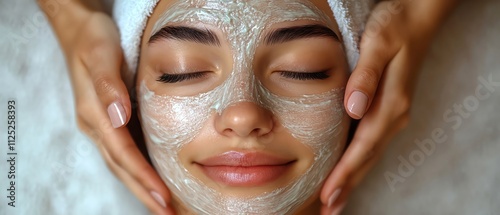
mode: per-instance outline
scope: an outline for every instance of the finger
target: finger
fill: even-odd
[[[350,175],[347,181],[347,184],[343,186],[341,192],[335,202],[334,202],[325,210],[331,211],[330,214],[340,214],[343,210],[346,205],[347,205],[349,198],[351,194],[359,184],[370,171],[377,162],[381,156],[372,156],[369,160],[365,162],[359,170]]]
[[[92,86],[92,82],[88,74],[84,72],[75,72],[72,79],[76,80],[73,85],[75,90],[75,95],[77,102],[78,122],[85,131],[93,131],[92,138],[96,145],[105,148],[109,153],[110,160],[114,162],[119,161],[118,165],[139,183],[143,185],[147,191],[155,191],[167,204],[170,200],[170,195],[168,189],[156,172],[149,164],[140,152],[129,133],[126,127],[114,129],[107,117],[105,110],[99,108],[98,101],[95,91]],[[120,147],[128,148],[128,153],[120,154]],[[78,61],[74,63],[76,69],[84,69]],[[129,166],[123,167],[130,164]]]
[[[154,208],[150,200],[144,200],[149,199],[159,196],[161,198],[156,200],[156,204],[162,206],[168,203],[169,199],[169,191],[162,182],[154,182],[155,178],[151,177],[152,182],[148,184],[152,184],[154,185],[141,184],[115,162],[111,157],[105,147],[106,143],[105,141],[110,141],[108,137],[119,130],[125,130],[128,128],[123,128],[115,129],[110,126],[108,120],[104,119],[101,120],[101,125],[94,125],[90,123],[97,121],[96,119],[90,118],[81,118],[78,123],[81,130],[89,136],[99,149],[108,166],[117,177],[132,190],[133,193],[150,208]],[[101,109],[101,114],[95,114],[92,116],[106,116]],[[151,168],[145,160],[135,161],[138,162],[146,162],[147,167]],[[136,174],[142,175],[147,173],[140,172]],[[142,154],[139,154],[140,158],[143,158]],[[94,110],[98,113],[100,110]],[[148,171],[143,169],[140,171]],[[158,209],[153,210],[158,212]],[[132,157],[128,158],[132,160]],[[156,172],[152,173],[156,175]],[[160,180],[162,179],[155,179]]]
[[[79,119],[78,121],[77,119],[77,125],[80,131],[81,131],[93,142],[97,144],[97,143],[101,138],[101,134],[98,130],[94,129],[91,128],[88,122],[83,119]]]
[[[139,199],[151,210],[155,212],[155,214],[172,214],[172,208],[168,207],[165,202],[157,201],[154,197],[155,194],[152,195],[150,191],[149,191],[132,177],[128,173],[115,163],[114,163],[106,149],[101,145],[99,145],[100,151],[107,164],[112,171],[134,194]]]
[[[93,88],[102,104],[106,109],[113,127],[117,128],[124,126],[129,121],[131,114],[131,106],[128,91],[120,75],[120,67],[123,60],[121,49],[116,42],[108,41],[104,41],[98,43],[92,44],[81,58],[83,63],[89,74],[93,84]]]
[[[385,48],[379,41],[378,37],[373,38],[371,37],[364,37],[360,52],[360,57],[356,67],[349,78],[346,88],[344,104],[348,114],[355,119],[359,119],[364,116],[370,105],[377,90],[377,87],[384,71],[385,67],[394,55],[394,53],[389,53],[386,46]]]
[[[76,115],[76,121],[79,129],[84,133],[96,144],[100,141],[102,136],[102,132],[98,126],[100,121],[96,120],[101,120],[106,118],[106,115],[104,111],[101,107],[99,101],[97,97],[91,80],[89,75],[80,60],[78,60],[73,62],[73,68],[74,72],[71,75],[72,85],[75,99]]]
[[[402,40],[394,35],[401,35],[401,32],[394,31],[387,23],[380,23],[380,14],[387,12],[387,7],[391,4],[388,2],[379,2],[376,6],[370,16],[365,27],[365,30],[362,36],[360,46],[360,57],[354,70],[347,84],[346,88],[344,105],[348,113],[352,118],[357,119],[362,118],[371,105],[375,94],[378,88],[378,84],[386,66],[398,52],[402,45]]]
[[[379,105],[375,105],[369,112],[360,122],[353,139],[351,143],[331,174],[327,179],[323,187],[323,191],[321,195],[321,199],[324,204],[330,204],[337,198],[339,198],[339,193],[347,183],[349,176],[354,172],[355,172],[376,153],[375,147],[382,147],[379,144],[385,140],[388,134],[386,133],[392,121],[390,113],[387,111],[381,111]]]
[[[341,214],[341,213],[346,205],[347,205],[347,199],[349,194],[351,193],[352,189],[351,187],[346,187],[341,193],[339,196],[339,198],[331,205],[330,206],[326,205],[322,205],[321,214],[324,215],[337,215]]]
[[[107,158],[105,159],[113,162],[107,162],[113,172],[132,190],[142,200],[141,196],[148,194],[146,191],[153,192],[157,192],[161,199],[156,202],[164,202],[168,203],[170,201],[170,197],[168,189],[154,170],[145,159],[136,146],[126,127],[117,129],[113,128],[106,116],[105,112],[92,102],[90,102],[97,99],[94,93],[94,99],[90,99],[90,97],[92,90],[87,91],[89,92],[83,91],[82,95],[89,94],[86,98],[86,102],[78,106],[79,113],[81,113],[78,121],[81,128],[93,141],[98,146],[102,148],[107,153],[101,153]],[[118,156],[111,157],[107,151],[107,148],[112,143],[119,145],[123,144],[131,147],[135,147],[138,153],[129,153]],[[126,159],[136,166],[143,166],[141,167],[132,167],[128,169],[120,168],[122,170],[118,172],[116,167],[112,167],[111,163],[118,166],[114,160],[120,160],[122,159]],[[128,185],[133,184],[128,178],[133,178],[135,182],[140,184],[144,190],[140,196],[138,189]],[[134,178],[142,175],[140,181]],[[85,81],[83,81],[77,84],[83,85]]]
[[[328,204],[329,200],[331,201],[333,194],[339,195],[337,191],[347,184],[348,178],[353,173],[358,171],[365,162],[369,159],[370,155],[375,156],[379,156],[385,149],[391,138],[400,130],[405,127],[408,121],[408,113],[409,105],[408,98],[410,98],[411,90],[408,90],[407,82],[409,77],[407,72],[401,72],[406,70],[405,65],[408,65],[406,58],[407,54],[403,53],[398,55],[388,64],[387,71],[381,78],[381,86],[377,92],[372,106],[364,118],[361,120],[354,137],[349,147],[325,183],[321,197],[323,203]]]
[[[134,142],[127,128],[114,129],[109,125],[102,125],[100,129],[104,130],[104,136],[103,145],[109,153],[110,158],[114,162],[139,183],[143,185],[147,190],[157,192],[166,204],[171,201],[169,190],[153,167],[148,163]]]
[[[335,168],[325,183],[321,199],[323,203],[331,206],[332,204],[342,198],[342,195],[345,195],[346,189],[350,191],[349,187],[353,188],[360,183],[363,178],[377,162],[383,154],[390,140],[398,130],[392,128],[392,126],[388,124],[382,125],[375,125],[378,126],[385,127],[380,132],[380,136],[367,133],[366,130],[358,130],[356,134],[359,137],[355,137],[345,154]],[[360,135],[372,136],[365,139],[360,139]],[[377,141],[368,141],[371,139]]]

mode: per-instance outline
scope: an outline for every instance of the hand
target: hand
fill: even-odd
[[[382,156],[389,142],[393,136],[406,126],[409,120],[409,110],[420,64],[430,44],[433,33],[438,26],[439,20],[424,20],[418,14],[418,10],[409,5],[403,5],[398,1],[387,1],[380,3],[375,7],[369,20],[360,45],[360,59],[347,84],[344,105],[349,115],[355,119],[361,119],[352,141],[345,153],[326,181],[322,190],[321,199],[323,203],[322,214],[340,214],[347,201],[349,195]]]
[[[131,114],[131,105],[127,89],[120,76],[120,67],[123,62],[119,34],[113,20],[106,14],[100,12],[90,11],[80,5],[74,5],[68,4],[66,8],[55,17],[51,15],[51,23],[57,35],[65,54],[70,73],[76,103],[77,121],[79,128],[94,141],[108,166],[117,177],[152,211],[157,214],[173,214],[172,209],[166,207],[170,197],[169,191],[157,173],[143,156],[133,140],[125,124],[129,121]],[[65,18],[72,21],[60,21]],[[39,1],[41,5],[43,9],[43,1]]]

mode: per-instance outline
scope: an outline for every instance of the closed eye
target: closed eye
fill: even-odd
[[[302,72],[282,71],[278,71],[282,77],[298,80],[322,80],[326,79],[330,77],[327,70],[323,70],[325,71],[315,72]]]
[[[158,78],[157,81],[165,83],[176,83],[189,80],[201,78],[207,75],[207,73],[206,71],[203,71],[199,72],[190,73],[182,74],[169,74],[165,73]]]

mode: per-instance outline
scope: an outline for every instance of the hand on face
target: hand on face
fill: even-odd
[[[431,40],[432,30],[421,23],[420,15],[416,15],[415,10],[410,14],[409,5],[405,5],[399,2],[383,2],[378,4],[372,13],[361,41],[360,59],[347,84],[344,104],[349,115],[355,119],[361,119],[353,139],[345,153],[325,183],[321,195],[321,199],[324,205],[323,214],[340,214],[347,201],[349,195],[382,156],[389,142],[394,135],[406,126],[409,120],[409,111],[418,73],[419,65]],[[385,19],[381,22],[382,15]]]
[[[114,23],[108,15],[101,13],[76,13],[82,16],[80,22],[71,23],[79,28],[74,31],[66,29],[58,34],[60,42],[63,47],[70,70],[70,75],[76,103],[77,122],[80,130],[90,137],[97,146],[108,166],[117,177],[147,206],[158,214],[164,214],[167,210],[161,205],[166,203],[160,199],[160,203],[154,200],[161,196],[165,200],[169,200],[169,192],[154,169],[148,163],[135,144],[125,124],[129,121],[131,114],[131,106],[127,89],[120,77],[120,68],[122,61],[122,51],[120,47],[118,32]]]

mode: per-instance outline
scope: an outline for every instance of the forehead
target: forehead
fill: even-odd
[[[186,23],[190,24],[203,23],[217,26],[227,33],[228,29],[232,30],[236,29],[240,32],[248,32],[255,31],[257,27],[267,27],[273,24],[281,22],[300,20],[310,20],[319,21],[333,28],[333,21],[313,4],[306,0],[291,0],[269,1],[251,0],[253,1],[241,0],[192,0],[190,1],[178,1],[171,5],[159,18],[152,29],[151,36],[157,32],[168,23]]]

